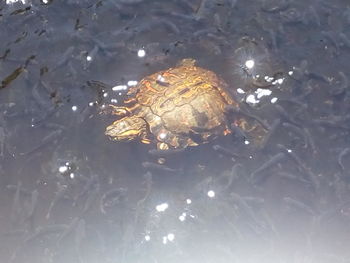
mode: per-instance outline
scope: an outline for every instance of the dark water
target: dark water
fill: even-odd
[[[350,53],[350,8],[346,1],[288,1],[196,0],[188,1],[114,0],[20,1],[12,4],[2,0],[0,7],[0,224],[0,262],[314,262],[350,262],[350,142],[350,91],[348,76]],[[180,59],[193,57],[200,66],[214,71],[228,82],[232,93],[243,90],[245,94],[238,94],[245,111],[266,123],[269,130],[260,146],[245,143],[239,135],[222,137],[210,143],[168,156],[164,167],[153,167],[158,157],[148,152],[155,147],[136,142],[122,143],[111,142],[104,134],[105,127],[113,121],[112,117],[99,113],[103,103],[122,103],[124,91],[114,92],[110,87],[140,80],[146,75],[174,66]],[[261,97],[259,103],[249,104],[249,95],[254,95],[257,88],[272,91],[270,95]],[[91,80],[107,83],[106,87],[86,84]],[[245,62],[254,59],[254,67],[244,70]]]

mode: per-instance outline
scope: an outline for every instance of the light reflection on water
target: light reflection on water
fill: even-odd
[[[0,253],[1,262],[162,262],[345,262],[349,257],[349,141],[349,92],[347,71],[349,58],[349,29],[344,1],[329,2],[317,0],[297,2],[267,0],[260,3],[241,1],[87,1],[70,0],[65,3],[57,1],[5,1],[0,4],[0,81]],[[244,118],[258,122],[269,130],[257,148],[254,139],[236,131],[232,136],[221,137],[211,143],[159,156],[154,147],[136,142],[118,143],[109,141],[104,134],[105,126],[115,118],[101,112],[106,104],[119,105],[125,98],[125,93],[145,76],[173,66],[182,58],[194,57],[200,66],[214,71],[230,84],[230,91],[241,104],[246,114]]]

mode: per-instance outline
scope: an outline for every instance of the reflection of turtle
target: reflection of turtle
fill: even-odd
[[[225,112],[225,108],[228,106],[238,109],[238,105],[225,90],[228,85],[211,71],[195,66],[195,61],[192,59],[183,59],[178,66],[162,71],[156,73],[142,79],[137,86],[130,89],[127,94],[131,98],[125,101],[126,107],[119,107],[110,105],[113,114],[123,117],[107,127],[105,134],[117,141],[125,141],[139,139],[144,143],[157,143],[157,148],[163,150],[174,148],[184,148],[188,146],[194,146],[201,143],[205,143],[221,134],[225,135],[231,132],[229,123],[227,123]]]

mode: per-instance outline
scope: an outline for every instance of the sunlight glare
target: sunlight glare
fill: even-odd
[[[131,80],[127,82],[127,85],[130,86],[135,86],[139,83],[137,82],[139,81]]]
[[[21,4],[26,4],[26,0],[6,0],[6,4],[13,4],[19,2],[23,3]]]
[[[156,206],[156,210],[159,212],[164,212],[167,208],[168,210],[169,205],[167,203],[164,203],[160,204]]]
[[[143,57],[147,54],[146,53],[144,49],[142,49],[138,50],[138,54],[137,52],[138,57]]]
[[[277,102],[278,98],[277,97],[273,97],[271,100],[272,105],[273,104]]]
[[[127,90],[127,86],[125,85],[118,85],[111,88],[113,89],[111,90],[116,91]]]
[[[250,59],[246,61],[245,64],[246,68],[251,69],[254,67],[255,63],[253,59]]]
[[[215,196],[215,192],[213,190],[209,190],[207,194],[209,196],[207,197],[214,198]]]

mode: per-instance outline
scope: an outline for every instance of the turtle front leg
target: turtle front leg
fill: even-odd
[[[105,108],[101,110],[101,114],[110,114],[115,115],[120,117],[124,117],[132,114],[132,111],[137,107],[131,107],[117,106],[110,104],[108,105],[106,105]]]
[[[115,115],[123,117],[121,116],[127,116],[125,115],[131,114],[131,113],[127,107],[111,105],[112,104],[108,105],[108,107],[107,111],[109,111],[109,113]]]

